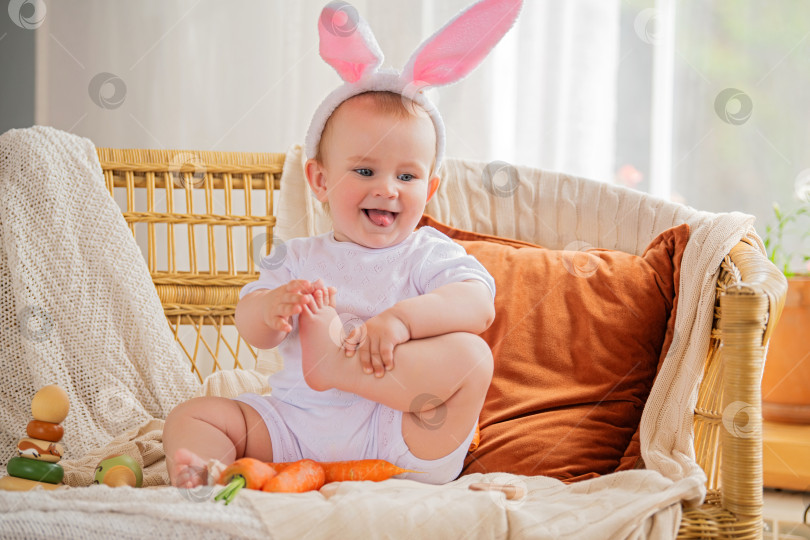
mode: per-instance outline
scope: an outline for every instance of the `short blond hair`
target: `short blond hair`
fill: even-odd
[[[332,112],[325,125],[319,141],[314,159],[323,165],[324,159],[323,142],[331,132],[332,120],[339,108],[344,104],[357,99],[363,99],[367,100],[369,105],[377,112],[394,116],[398,118],[407,118],[413,114],[415,110],[425,111],[422,107],[405,96],[389,91],[368,91],[353,96],[342,103]]]

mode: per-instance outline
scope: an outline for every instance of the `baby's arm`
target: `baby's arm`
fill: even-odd
[[[265,289],[252,292],[244,296],[237,304],[235,315],[235,323],[240,334],[247,343],[260,349],[268,349],[277,346],[292,329],[290,318],[302,311],[304,305],[312,301],[312,292],[319,288],[325,288],[321,280],[311,283],[306,280],[294,280],[275,289]]]
[[[372,373],[381,378],[386,370],[394,369],[393,352],[396,346],[411,339],[419,339],[456,332],[479,334],[488,328],[494,320],[494,303],[489,288],[480,280],[469,280],[445,285],[423,295],[403,300],[365,322],[365,335],[361,332],[353,332],[344,343],[347,357],[353,357],[357,351],[361,368],[367,373]]]
[[[397,317],[408,328],[411,339],[418,339],[455,332],[467,332],[479,335],[493,323],[495,315],[494,302],[489,288],[480,280],[468,280],[447,284],[421,296],[413,297],[399,302],[387,310]]]

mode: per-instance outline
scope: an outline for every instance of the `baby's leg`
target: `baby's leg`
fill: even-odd
[[[171,484],[178,487],[193,487],[207,483],[208,470],[207,466],[210,459],[215,459],[225,464],[229,464],[242,457],[252,457],[265,461],[272,461],[273,455],[270,437],[265,424],[260,415],[250,406],[242,402],[220,397],[199,397],[180,404],[173,409],[166,419],[163,435],[164,447]]]
[[[303,371],[307,383],[316,390],[335,388],[356,394],[406,413],[403,417],[402,434],[412,454],[421,459],[431,460],[447,455],[464,441],[477,421],[492,377],[493,363],[491,351],[485,341],[476,335],[460,332],[409,341],[394,348],[394,369],[380,378],[363,373],[357,355],[349,359],[330,335],[330,326],[338,315],[333,307],[316,295],[317,306],[313,315],[304,310],[299,316]]]

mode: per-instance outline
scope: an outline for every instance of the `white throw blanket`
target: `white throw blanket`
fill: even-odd
[[[189,492],[168,487],[139,489],[96,486],[24,493],[0,492],[0,530],[16,530],[19,536],[105,537],[130,531],[132,536],[216,538],[232,536],[291,538],[427,537],[432,538],[673,538],[679,526],[682,501],[698,504],[704,496],[704,476],[693,460],[691,414],[708,341],[715,275],[722,257],[745,234],[754,239],[751,216],[706,214],[607,185],[520,168],[521,197],[494,197],[481,187],[481,165],[451,160],[445,164],[446,179],[427,213],[454,226],[538,242],[552,248],[564,248],[577,237],[591,245],[640,252],[657,233],[684,220],[692,224],[692,237],[684,257],[676,332],[688,337],[698,331],[702,340],[676,339],[655,384],[642,420],[642,450],[648,469],[621,472],[567,486],[553,479],[496,473],[465,476],[443,487],[404,481],[329,484],[319,492],[286,495],[243,491],[229,507],[209,502],[212,492],[208,486]],[[46,127],[5,133],[0,139],[0,221],[3,335],[2,360],[2,463],[6,462],[29,419],[29,400],[39,386],[56,382],[68,391],[73,409],[64,424],[69,457],[79,457],[130,427],[122,439],[135,439],[159,423],[174,404],[192,395],[196,384],[176,350],[141,255],[105,187],[91,142]],[[284,171],[277,232],[281,239],[321,233],[330,225],[309,193],[303,178],[300,146],[290,149]],[[523,485],[528,494],[521,500],[506,501],[502,494],[471,492],[466,487],[475,480]],[[17,322],[22,311],[27,318],[24,332]]]
[[[118,208],[105,187],[95,148],[91,141],[52,128],[38,127],[5,132],[0,138],[0,344],[0,475],[5,475],[5,468],[31,418],[30,402],[39,387],[58,383],[70,397],[70,412],[63,423],[65,458],[79,458],[95,447],[103,446],[116,436],[155,417],[164,418],[175,404],[190,397],[198,387],[173,338],[142,256]]]

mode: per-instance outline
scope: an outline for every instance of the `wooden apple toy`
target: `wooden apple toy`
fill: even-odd
[[[105,484],[111,487],[125,486],[136,487],[142,487],[143,477],[141,468],[135,460],[127,454],[109,456],[102,460],[96,468],[95,473],[94,484]]]

